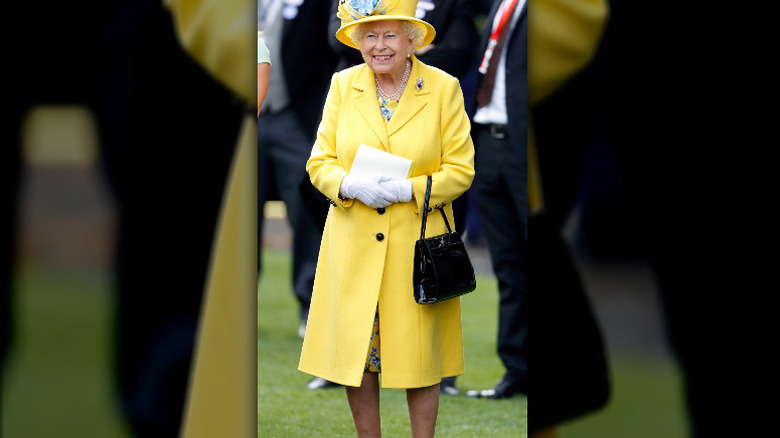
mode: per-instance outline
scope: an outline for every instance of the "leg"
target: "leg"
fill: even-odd
[[[378,373],[364,372],[362,381],[360,387],[353,387],[345,386],[349,405],[353,418],[358,438],[381,437],[379,402],[379,392]]]
[[[460,392],[455,385],[456,377],[452,376],[450,377],[443,377],[440,384],[440,393],[451,395],[459,395]]]
[[[412,433],[412,438],[430,438],[434,437],[439,404],[439,383],[428,387],[407,389],[407,400],[410,418]]]

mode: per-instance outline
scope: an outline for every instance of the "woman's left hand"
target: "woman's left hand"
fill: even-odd
[[[407,202],[411,201],[413,193],[413,187],[411,182],[408,178],[404,180],[397,180],[381,181],[379,185],[392,194],[396,200],[395,202]]]

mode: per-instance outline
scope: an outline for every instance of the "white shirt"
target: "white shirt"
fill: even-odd
[[[482,124],[507,124],[508,119],[506,105],[505,68],[505,61],[508,44],[505,44],[502,49],[497,67],[494,87],[491,100],[486,106],[477,109],[473,118],[474,122]],[[521,10],[526,0],[519,0],[510,23],[510,33],[517,22]],[[495,15],[492,29],[496,27],[500,18],[500,14]],[[507,3],[512,0],[503,0]]]

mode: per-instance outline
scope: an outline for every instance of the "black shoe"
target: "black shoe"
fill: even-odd
[[[454,377],[449,377],[441,379],[440,388],[440,393],[448,395],[460,395],[461,392],[455,386],[455,381]]]
[[[320,389],[325,388],[342,386],[340,384],[323,379],[319,377],[313,377],[307,384],[307,389]]]
[[[478,398],[503,399],[510,398],[517,394],[527,392],[523,385],[518,382],[510,380],[511,379],[502,378],[493,388],[484,390],[470,390],[466,392],[466,397]]]

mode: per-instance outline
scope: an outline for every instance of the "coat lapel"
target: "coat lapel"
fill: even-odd
[[[527,12],[527,6],[528,0],[527,0],[521,5],[521,9],[512,29],[510,29],[511,35],[508,36],[507,47],[508,48],[514,44],[519,39],[521,23],[524,18],[524,16]]]
[[[423,68],[420,61],[414,58],[413,65],[404,93],[396,109],[387,126],[387,135],[392,136],[419,112],[428,103],[430,96],[431,84],[428,70]],[[418,90],[418,83],[421,85]]]
[[[383,119],[380,113],[377,98],[373,72],[368,67],[363,65],[360,70],[357,77],[352,86],[352,96],[353,106],[380,141],[382,145],[369,145],[388,152],[389,144],[387,130]]]

